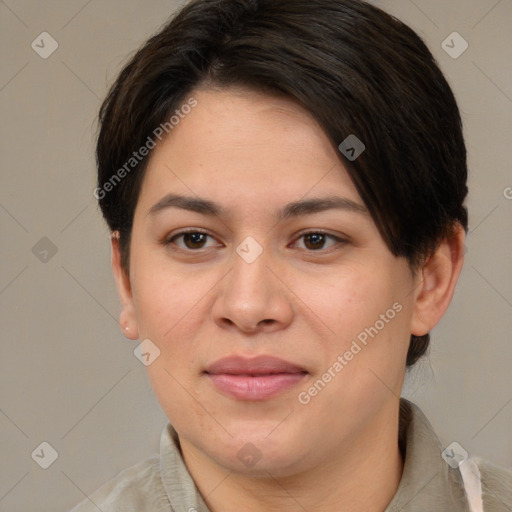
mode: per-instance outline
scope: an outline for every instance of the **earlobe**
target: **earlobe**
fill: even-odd
[[[120,314],[120,326],[124,336],[132,340],[136,340],[139,336],[132,293],[132,290],[129,276],[123,267],[121,261],[121,253],[119,232],[115,231],[111,236],[111,264],[114,277],[122,306],[122,310]]]
[[[461,225],[457,224],[451,235],[442,240],[435,251],[426,262],[418,273],[418,284],[415,294],[414,310],[411,325],[411,334],[422,337],[435,327],[447,310],[452,299],[457,281],[463,266],[465,241],[465,231]]]

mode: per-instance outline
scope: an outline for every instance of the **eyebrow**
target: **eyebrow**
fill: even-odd
[[[369,213],[366,207],[350,199],[337,196],[330,196],[326,197],[306,199],[290,203],[285,206],[275,214],[277,219],[282,220],[306,215],[321,212],[332,209],[339,209],[365,215]],[[227,210],[217,203],[213,201],[197,197],[185,196],[171,193],[165,196],[150,208],[148,215],[153,216],[164,210],[171,208],[178,208],[198,213],[204,215],[220,217],[227,215]]]

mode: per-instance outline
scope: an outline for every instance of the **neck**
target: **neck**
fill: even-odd
[[[403,463],[398,444],[398,406],[392,415],[376,420],[366,432],[359,432],[357,438],[335,452],[331,460],[324,462],[321,467],[314,467],[297,474],[284,477],[273,477],[270,472],[265,476],[256,477],[235,473],[220,466],[204,454],[196,450],[185,440],[180,440],[186,465],[211,512],[233,512],[241,510],[248,512],[294,512],[306,510],[310,512],[325,512],[335,510],[346,512],[384,512],[396,492],[402,475]]]

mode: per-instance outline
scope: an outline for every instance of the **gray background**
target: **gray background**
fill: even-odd
[[[117,323],[120,308],[111,273],[108,232],[99,215],[92,192],[95,185],[93,152],[97,110],[109,84],[129,55],[166,20],[180,2],[157,0],[66,1],[6,0],[0,2],[1,45],[0,100],[2,120],[0,210],[1,243],[0,300],[2,339],[0,365],[0,511],[65,511],[124,468],[156,452],[165,417],[151,391],[143,365],[132,355],[137,343],[124,340]],[[512,0],[396,0],[374,2],[409,24],[424,37],[454,88],[464,118],[470,166],[470,229],[466,262],[453,304],[434,334],[431,355],[409,375],[404,393],[422,407],[446,445],[457,440],[471,455],[479,455],[505,466],[512,466],[512,335],[512,200],[510,154],[512,126]],[[30,455],[45,440],[59,453],[57,460],[44,471]],[[45,30],[60,44],[51,56],[43,60],[30,45]],[[470,44],[468,50],[455,60],[440,45],[455,30]],[[41,253],[48,245],[43,236],[51,240],[58,252]]]

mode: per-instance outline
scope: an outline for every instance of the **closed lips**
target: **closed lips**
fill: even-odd
[[[292,373],[308,373],[305,369],[294,364],[275,357],[265,356],[259,356],[255,358],[245,358],[237,356],[231,356],[219,360],[206,368],[205,372],[209,374],[222,374],[246,376],[262,376],[275,374]]]

